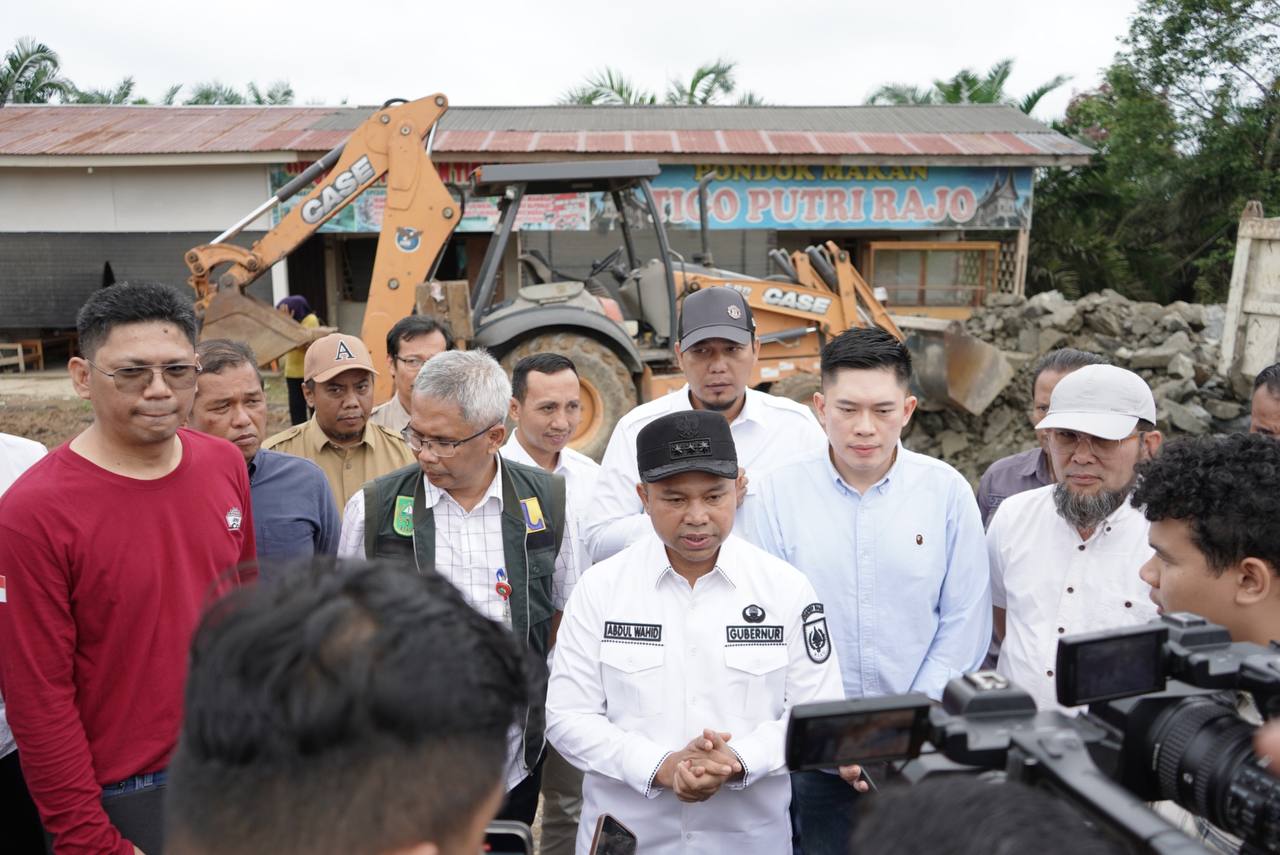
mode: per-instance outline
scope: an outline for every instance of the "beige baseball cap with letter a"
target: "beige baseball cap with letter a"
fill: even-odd
[[[1070,430],[1107,440],[1124,439],[1133,433],[1140,419],[1155,424],[1157,418],[1154,397],[1147,383],[1137,373],[1112,365],[1089,365],[1074,371],[1062,379],[1052,390],[1049,413],[1036,425],[1037,430],[1046,429]]]
[[[367,370],[376,375],[369,350],[359,337],[338,333],[334,333],[315,340],[306,351],[304,362],[304,381],[323,382],[345,371],[352,369],[360,369]]]

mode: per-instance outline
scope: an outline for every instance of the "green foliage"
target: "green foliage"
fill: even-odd
[[[1030,113],[1045,95],[1066,83],[1071,77],[1064,75],[1058,75],[1020,98],[1009,95],[1005,90],[1013,65],[1013,59],[1002,59],[982,74],[970,69],[963,69],[948,79],[935,80],[930,88],[924,90],[918,86],[904,83],[890,83],[877,88],[867,99],[868,104],[912,105],[919,104],[1007,104],[1016,106],[1025,113]]]
[[[14,47],[5,54],[0,65],[0,108],[6,103],[46,103],[57,97],[68,99],[75,91],[74,85],[60,74],[60,59],[56,52],[46,45],[28,37],[17,39]]]
[[[1108,287],[1140,299],[1222,301],[1227,296],[1238,218],[1247,200],[1260,199],[1266,212],[1280,214],[1280,179],[1276,167],[1280,121],[1280,0],[1143,0],[1124,45],[1099,88],[1075,97],[1056,128],[1094,147],[1099,152],[1090,166],[1042,176],[1037,186],[1029,268],[1029,290],[1043,290],[1069,280],[1083,293]]]
[[[122,79],[113,89],[98,89],[82,90],[77,87],[69,100],[74,103],[91,104],[119,104],[138,103],[144,99],[131,100],[135,85],[135,81],[130,75]]]
[[[765,104],[761,97],[750,91],[738,93],[734,73],[738,63],[728,60],[718,59],[713,62],[700,65],[687,81],[676,79],[671,80],[663,96],[664,103],[671,105],[706,105],[726,103],[737,93],[736,105],[759,106]],[[562,104],[593,105],[652,105],[658,103],[658,98],[654,91],[641,88],[619,70],[608,67],[587,76],[583,83],[564,92],[557,101]]]

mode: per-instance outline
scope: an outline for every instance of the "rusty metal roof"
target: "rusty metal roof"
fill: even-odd
[[[949,106],[717,107],[452,107],[441,120],[434,151],[441,155],[482,159],[492,155],[617,155],[743,156],[816,158],[858,156],[960,159],[974,157],[1080,162],[1093,151],[1008,106],[954,105]],[[255,106],[9,105],[0,108],[0,155],[130,155],[326,151],[339,143],[377,107]]]

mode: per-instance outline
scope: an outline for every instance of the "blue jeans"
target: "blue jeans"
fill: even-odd
[[[850,840],[853,829],[859,794],[839,776],[820,771],[791,772],[792,794],[790,810],[793,833],[793,852],[797,855],[850,855]]]
[[[163,815],[164,796],[167,783],[167,770],[161,770],[156,772],[141,774],[103,788],[103,807],[109,819],[125,838],[149,855],[160,855],[163,851]]]

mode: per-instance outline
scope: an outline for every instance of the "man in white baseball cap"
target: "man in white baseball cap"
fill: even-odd
[[[1048,414],[1036,427],[1048,430],[1048,446],[1058,483],[1009,497],[999,506],[987,532],[996,637],[1003,640],[997,670],[1034,697],[1041,709],[1057,708],[1054,667],[1059,636],[1142,623],[1154,617],[1157,609],[1149,598],[1149,587],[1136,572],[1151,556],[1146,518],[1127,501],[1135,486],[1135,466],[1158,452],[1163,438],[1155,428],[1156,408],[1150,388],[1139,375],[1113,365],[1090,365],[1069,374],[1053,390]]]

